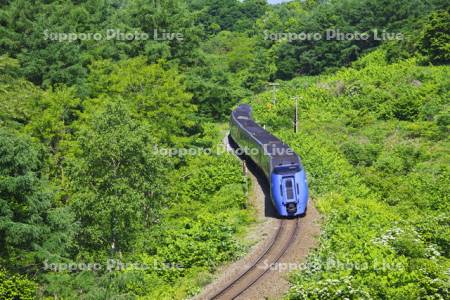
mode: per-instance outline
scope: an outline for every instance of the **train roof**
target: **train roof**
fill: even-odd
[[[268,132],[256,123],[252,118],[252,107],[246,104],[242,104],[232,112],[232,115],[237,122],[257,141],[261,144],[265,145],[272,159],[272,163],[273,167],[284,165],[293,165],[297,164],[300,165],[300,160],[298,156],[291,148],[276,137]]]

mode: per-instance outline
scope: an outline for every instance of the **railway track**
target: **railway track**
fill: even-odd
[[[263,253],[259,256],[257,260],[250,265],[245,271],[214,294],[210,299],[235,299],[241,296],[249,289],[253,286],[266,274],[270,271],[270,266],[278,262],[288,250],[291,245],[296,239],[299,228],[299,219],[281,219],[277,231],[275,235]]]

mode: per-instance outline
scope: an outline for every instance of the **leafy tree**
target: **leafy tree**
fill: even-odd
[[[130,105],[132,113],[137,116],[138,120],[148,125],[154,137],[160,142],[171,145],[185,142],[187,135],[195,132],[195,116],[196,108],[191,101],[191,96],[186,90],[184,79],[175,68],[169,68],[162,62],[158,64],[147,65],[144,57],[133,58],[116,64],[106,61],[98,61],[91,66],[91,73],[88,79],[88,86],[90,90],[90,96],[101,102],[107,101],[107,95],[119,95],[126,99]]]
[[[79,245],[87,249],[117,252],[130,250],[137,235],[140,231],[149,226],[154,222],[164,188],[164,169],[168,167],[166,162],[152,152],[155,140],[147,126],[133,120],[130,110],[126,108],[124,100],[120,98],[108,102],[102,107],[89,107],[82,118],[87,120],[79,127],[72,156],[68,158],[68,172],[71,179],[70,188],[73,194],[70,202],[81,224],[81,228],[78,237]]]
[[[123,23],[128,25],[132,29],[137,29],[150,35],[149,39],[136,45],[134,49],[134,53],[128,53],[128,56],[133,57],[139,55],[144,55],[149,58],[150,62],[155,63],[160,59],[173,59],[184,65],[189,65],[196,59],[195,54],[192,50],[198,47],[202,33],[199,28],[195,25],[195,15],[189,10],[185,1],[177,0],[162,0],[154,1],[137,0],[130,1],[124,9],[124,17],[118,17],[123,19]],[[154,40],[155,34],[160,39],[163,32],[174,34],[182,34],[182,40],[173,39],[163,40]],[[139,45],[144,51],[140,50]]]
[[[28,124],[34,113],[33,107],[41,96],[41,91],[29,82],[19,77],[19,63],[17,60],[4,56],[0,56],[0,125],[15,128],[21,128],[25,125]]]
[[[258,46],[256,38],[249,37],[245,34],[226,31],[222,31],[203,44],[200,54],[201,59],[197,65],[188,71],[188,86],[194,95],[193,100],[201,109],[200,113],[205,116],[220,119],[227,117],[233,105],[252,92],[263,90],[275,71],[275,66],[272,55],[266,50]]]
[[[205,57],[205,64],[191,69],[187,77],[188,87],[194,93],[193,102],[200,108],[199,113],[206,117],[211,117],[215,119],[222,119],[228,116],[233,105],[239,102],[239,100],[249,95],[249,91],[245,90],[241,85],[242,82],[235,76],[229,72],[227,66],[219,63],[218,59],[212,56]]]
[[[1,299],[8,300],[12,300],[19,299],[28,300],[35,299],[37,287],[36,283],[28,279],[24,276],[16,274],[14,275],[8,274],[8,272],[4,270],[0,270],[0,295]]]
[[[423,29],[422,36],[419,42],[419,49],[424,55],[428,56],[430,62],[434,64],[450,64],[450,30],[448,25],[450,22],[450,14],[445,11],[439,11],[431,14],[429,21],[425,24],[425,28]]]
[[[41,177],[40,170],[41,165],[39,149],[31,143],[29,138],[20,136],[2,128],[0,132],[0,242],[1,263],[10,269],[28,272],[36,271],[42,266],[38,265],[46,259],[51,259],[66,255],[73,242],[75,229],[71,212],[67,207],[56,207],[53,203],[53,192],[47,181]]]
[[[75,89],[73,88],[58,87],[54,89],[50,89],[44,92],[40,98],[38,103],[33,108],[40,113],[34,115],[27,128],[31,132],[33,136],[37,137],[40,141],[48,146],[51,153],[55,154],[58,150],[59,142],[64,139],[68,138],[70,134],[69,125],[75,120],[80,109],[80,101],[75,95]]]
[[[191,0],[190,5],[192,9],[200,12],[197,21],[202,27],[203,25],[207,33],[214,33],[221,30],[230,31],[237,31],[242,32],[250,30],[255,20],[264,14],[268,6],[266,1],[262,0],[246,0],[242,1],[234,0],[227,1],[215,0]]]

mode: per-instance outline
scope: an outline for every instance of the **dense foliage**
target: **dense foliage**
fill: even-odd
[[[302,157],[308,173],[310,187],[320,209],[326,216],[320,248],[311,255],[306,265],[291,278],[293,285],[289,295],[289,299],[445,299],[449,297],[448,275],[450,242],[449,237],[449,201],[448,194],[449,178],[448,105],[450,87],[447,80],[450,74],[450,67],[418,67],[414,59],[390,65],[386,63],[385,52],[378,50],[360,60],[350,68],[342,70],[335,75],[309,78],[300,78],[289,83],[279,94],[276,105],[272,106],[272,94],[264,94],[252,103],[259,121],[293,147]],[[300,97],[300,131],[294,135],[292,128],[295,95]]]
[[[226,132],[223,125],[233,107],[246,98],[255,108],[258,120],[301,153],[309,176],[312,193],[325,217],[320,248],[310,257],[307,269],[292,277],[291,298],[405,298],[448,299],[448,217],[449,43],[449,6],[446,0],[326,0],[296,0],[273,6],[262,0],[154,0],[0,0],[0,299],[58,298],[63,299],[183,299],[197,293],[209,280],[216,267],[241,255],[244,249],[238,238],[252,218],[245,199],[247,186],[238,161],[229,153],[214,151]],[[370,39],[328,39],[289,40],[285,34],[316,33],[323,35],[329,30],[368,33]],[[293,96],[299,96],[301,124],[299,134],[292,133]],[[329,260],[355,266],[326,269],[316,268]],[[401,34],[402,39],[375,40],[375,33]],[[275,82],[282,86],[276,92],[269,85]],[[183,151],[195,149],[196,155]]]
[[[223,134],[214,123],[196,123],[196,107],[192,102],[192,95],[186,91],[185,80],[176,69],[163,63],[148,65],[140,57],[115,63],[105,59],[92,64],[85,84],[86,96],[80,100],[74,87],[60,86],[42,90],[14,73],[18,61],[3,56],[1,66],[4,71],[2,81],[4,97],[0,100],[2,111],[0,135],[0,242],[1,266],[7,269],[0,274],[5,278],[0,291],[4,299],[28,299],[32,296],[97,299],[105,295],[129,297],[142,296],[149,298],[182,298],[197,292],[217,265],[236,257],[242,249],[234,237],[250,219],[244,192],[246,187],[238,160],[226,152],[202,153],[198,156],[169,151],[190,147],[211,148],[219,144]],[[28,275],[30,279],[9,273],[16,272]]]

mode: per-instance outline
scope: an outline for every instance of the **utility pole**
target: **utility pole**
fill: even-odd
[[[243,175],[246,176],[247,176],[247,167],[245,162],[244,161],[243,159],[242,162],[242,167]]]
[[[242,160],[242,165],[243,175],[245,179],[245,195],[248,196],[249,188],[247,172],[248,171],[247,166],[244,160]]]
[[[272,86],[272,93],[273,91],[272,100],[274,106],[276,103],[276,87],[280,85],[279,83],[273,82],[268,82],[269,86]]]
[[[298,96],[296,96],[294,97],[295,101],[295,113],[294,128],[294,132],[297,133],[298,131]]]

